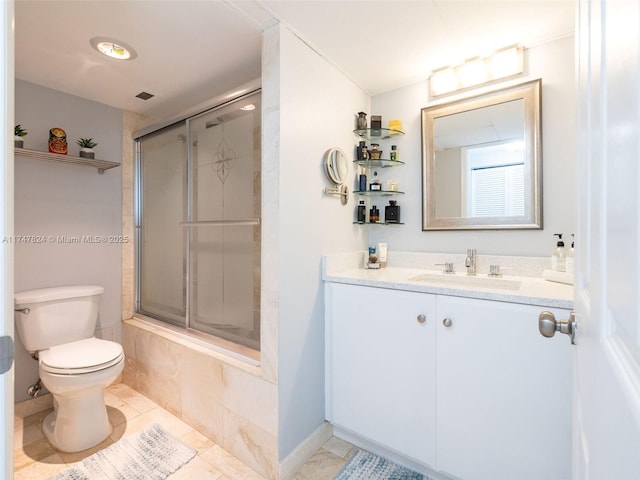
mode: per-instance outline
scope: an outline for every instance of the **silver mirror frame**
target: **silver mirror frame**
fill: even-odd
[[[422,134],[422,231],[436,230],[525,229],[542,229],[542,162],[541,139],[541,79],[531,81],[511,86],[472,97],[427,107],[421,110]],[[524,102],[525,181],[525,212],[523,216],[458,217],[436,217],[435,192],[435,153],[434,142],[436,118],[477,109],[522,98]]]

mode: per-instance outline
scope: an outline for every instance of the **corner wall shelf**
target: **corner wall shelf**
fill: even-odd
[[[386,128],[365,128],[361,129],[352,130],[354,134],[362,138],[373,141],[374,140],[383,140],[391,138],[395,136],[399,136],[404,135],[404,132],[399,130]]]
[[[363,222],[353,221],[355,222],[351,222],[355,225],[404,225],[404,223],[402,222],[379,222],[381,221],[375,222]]]
[[[386,196],[399,195],[403,195],[405,192],[394,190],[373,190],[375,191],[369,190],[364,191],[358,190],[354,190],[353,193],[358,195],[365,196]]]
[[[58,154],[16,147],[14,150],[15,155],[23,157],[41,160],[58,162],[79,165],[83,165],[97,168],[99,173],[103,174],[105,170],[120,166],[120,163],[110,161],[80,157],[69,155]]]
[[[404,165],[404,162],[398,160],[384,159],[367,159],[365,160],[354,160],[354,163],[361,167],[372,168],[378,167],[383,168],[387,168],[397,166]]]

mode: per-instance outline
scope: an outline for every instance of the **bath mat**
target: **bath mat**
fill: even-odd
[[[432,480],[421,474],[401,466],[395,463],[366,451],[358,450],[351,459],[338,474],[334,480]]]
[[[48,480],[160,480],[164,479],[187,463],[196,455],[196,451],[178,440],[165,431],[160,425],[156,424],[138,433],[121,440],[106,448],[86,458],[79,464],[64,470]]]

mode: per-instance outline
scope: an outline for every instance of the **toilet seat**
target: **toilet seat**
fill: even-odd
[[[71,375],[77,375],[95,372],[108,368],[119,363],[124,357],[122,346],[115,342],[94,338],[90,338],[55,346],[39,352],[40,367],[43,371],[54,374]]]

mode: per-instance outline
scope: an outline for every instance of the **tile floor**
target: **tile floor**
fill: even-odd
[[[122,438],[137,432],[155,423],[159,423],[169,432],[198,451],[198,455],[182,468],[168,478],[172,480],[265,480],[261,476],[224,450],[212,441],[156,404],[123,383],[111,385],[105,392],[105,398],[111,423],[114,427],[113,433],[99,445],[91,449],[77,453],[67,453],[56,450],[43,435],[42,428],[42,420],[51,410],[38,413],[23,418],[15,417],[14,443],[15,447],[14,460],[14,480],[43,480]],[[352,445],[337,438],[332,438],[315,454],[291,480],[332,480],[356,449]]]

